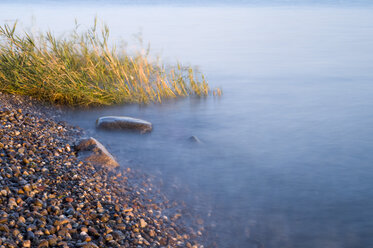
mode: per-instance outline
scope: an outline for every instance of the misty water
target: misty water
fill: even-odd
[[[223,91],[223,97],[189,98],[144,106],[131,105],[71,112],[66,113],[66,120],[87,130],[87,134],[96,137],[105,144],[122,165],[140,169],[164,180],[164,192],[172,199],[185,201],[194,213],[203,217],[208,225],[210,241],[216,241],[218,247],[340,247],[373,247],[373,239],[373,8],[360,1],[358,7],[340,4],[294,6],[290,4],[258,5],[253,1],[249,4],[210,4],[177,6],[164,3],[154,5],[113,2],[109,4],[88,1],[46,4],[21,2],[15,3],[1,3],[0,23],[11,23],[18,18],[20,28],[33,32],[49,29],[60,35],[74,28],[74,18],[85,27],[91,26],[95,14],[110,27],[113,41],[127,40],[129,49],[136,46],[133,36],[140,33],[145,45],[150,42],[152,53],[171,63],[177,61],[196,66],[204,73],[212,87],[220,87]],[[141,135],[134,133],[96,131],[95,120],[102,115],[122,115],[145,119],[153,123],[154,129],[151,134]],[[192,143],[187,139],[193,135],[201,139],[201,144]]]

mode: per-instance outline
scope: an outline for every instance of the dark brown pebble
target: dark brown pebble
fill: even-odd
[[[9,233],[10,230],[9,229],[8,225],[2,224],[0,226],[0,231],[2,231],[8,233]]]
[[[48,240],[41,240],[39,243],[38,248],[45,248],[49,247],[49,243]]]

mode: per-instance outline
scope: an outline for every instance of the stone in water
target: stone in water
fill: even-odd
[[[150,122],[143,120],[130,117],[122,116],[103,116],[105,117],[100,117],[96,122],[96,126],[97,128],[113,130],[136,130],[142,132],[140,133],[144,133],[152,131],[152,125]]]

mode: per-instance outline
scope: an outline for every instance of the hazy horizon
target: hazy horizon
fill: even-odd
[[[89,3],[108,4],[126,4],[130,5],[134,4],[137,5],[141,4],[152,5],[161,5],[165,4],[172,5],[209,5],[213,4],[224,5],[252,5],[259,6],[257,5],[270,6],[290,6],[311,5],[334,6],[373,6],[373,2],[368,0],[234,0],[230,1],[226,0],[191,0],[187,1],[183,0],[65,0],[61,1],[55,0],[31,0],[27,1],[23,0],[5,0],[0,3],[4,4],[4,3],[8,4],[12,3],[16,4],[20,3],[25,4],[25,3],[32,4],[38,3],[43,4],[63,4],[67,3],[69,4],[73,3],[77,4],[91,2]]]

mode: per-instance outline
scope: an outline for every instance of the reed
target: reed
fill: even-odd
[[[167,67],[158,62],[150,62],[148,56],[138,52],[130,56],[126,50],[117,51],[116,46],[108,46],[109,30],[107,26],[98,29],[96,19],[94,25],[84,32],[79,32],[77,27],[66,37],[58,38],[50,32],[40,34],[36,37],[26,32],[20,34],[16,33],[16,24],[0,26],[0,91],[15,94],[28,95],[40,100],[53,103],[75,106],[91,106],[130,103],[139,103],[160,102],[166,98],[184,97],[190,95],[205,96],[210,93],[209,87],[204,77],[192,69],[179,65]]]

